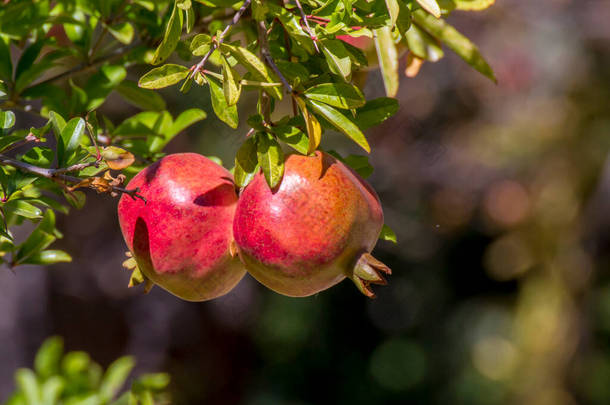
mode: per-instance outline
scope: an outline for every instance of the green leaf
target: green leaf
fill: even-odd
[[[406,31],[405,37],[407,44],[411,52],[416,56],[421,59],[427,60],[431,62],[435,62],[441,59],[445,55],[441,48],[438,40],[414,24],[413,24],[407,32]]]
[[[492,69],[485,60],[476,46],[467,38],[460,33],[453,27],[445,22],[444,20],[436,19],[419,10],[413,13],[414,21],[430,34],[440,40],[456,53],[471,66],[478,71],[496,83],[496,79]]]
[[[43,383],[40,389],[42,401],[41,405],[56,405],[63,390],[65,386],[65,383],[63,378],[59,376],[53,376]]]
[[[302,130],[295,126],[289,125],[279,125],[272,128],[274,133],[279,140],[287,144],[298,152],[302,154],[308,154],[309,139],[305,133]]]
[[[61,133],[61,137],[63,141],[66,155],[72,152],[79,146],[81,137],[83,136],[85,128],[85,122],[82,118],[78,117],[72,119],[68,122],[64,128]]]
[[[196,108],[192,108],[182,112],[176,119],[171,127],[168,132],[169,136],[174,136],[188,127],[206,118],[207,114],[203,110]]]
[[[440,7],[436,0],[416,0],[423,9],[433,16],[437,18],[441,18],[441,12]]]
[[[4,204],[5,209],[10,212],[12,211],[14,214],[30,219],[34,219],[41,218],[43,214],[41,209],[23,200],[11,200]]]
[[[7,129],[12,127],[15,123],[15,114],[11,111],[0,111],[0,129]]]
[[[138,86],[145,89],[157,89],[167,87],[178,83],[189,75],[189,69],[181,65],[173,64],[167,64],[153,69],[139,79]]]
[[[20,134],[14,134],[12,135],[7,135],[0,137],[0,151],[2,151],[8,147],[24,139],[24,136]]]
[[[63,251],[59,250],[44,250],[39,252],[38,252],[31,255],[26,259],[19,262],[19,264],[45,265],[49,265],[62,262],[71,262],[72,260],[71,256],[67,253]]]
[[[137,379],[134,383],[136,386],[155,391],[161,390],[165,388],[169,385],[170,381],[170,375],[166,373],[148,373],[150,374],[145,374],[137,378]]]
[[[196,17],[194,11],[192,7],[190,7],[186,10],[185,14],[186,20],[186,33],[190,33],[194,26]]]
[[[391,27],[393,27],[396,25],[400,9],[398,0],[385,0],[385,2],[388,12],[390,16],[391,23]]]
[[[208,53],[211,48],[212,44],[212,40],[210,35],[206,34],[198,34],[191,40],[190,47],[191,52],[195,56],[203,56]]]
[[[23,244],[21,244],[15,258],[14,257],[15,264],[19,264],[27,259],[34,254],[47,248],[56,238],[54,234],[55,228],[55,215],[53,211],[49,209],[45,213],[37,228],[33,231]]]
[[[397,238],[395,233],[391,228],[384,224],[381,231],[379,238],[383,240],[390,241],[396,244],[397,242]]]
[[[227,52],[232,56],[252,75],[252,79],[256,81],[267,82],[276,82],[270,74],[265,64],[253,53],[242,47],[225,44],[224,43],[219,47],[223,52]],[[264,90],[277,99],[282,99],[282,94],[280,88],[271,87]]]
[[[368,178],[372,174],[374,170],[372,166],[370,165],[368,156],[354,155],[350,155],[342,161],[355,171],[359,175],[364,178]]]
[[[346,135],[364,149],[368,152],[370,152],[370,147],[363,133],[354,122],[337,110],[330,106],[313,100],[309,100],[308,103],[313,109],[327,120],[338,130]]]
[[[122,97],[130,103],[144,110],[162,110],[166,108],[166,104],[163,98],[157,93],[145,88],[141,88],[134,82],[127,80],[125,80],[119,84],[116,90]]]
[[[35,375],[33,371],[29,369],[21,368],[15,373],[15,377],[17,386],[24,395],[26,400],[26,405],[39,405],[41,401],[40,394],[40,389]]]
[[[376,48],[385,89],[387,97],[394,97],[397,93],[399,84],[398,63],[398,55],[390,27],[383,27],[375,30],[375,44]]]
[[[258,163],[262,170],[266,181],[270,188],[275,188],[282,179],[284,171],[284,154],[279,144],[271,134],[264,132],[257,133],[257,157]]]
[[[38,57],[45,43],[45,40],[39,40],[26,48],[21,55],[17,64],[15,75],[16,80],[26,71],[34,64],[34,62]]]
[[[49,115],[49,119],[52,125],[53,130],[56,136],[56,139],[60,139],[61,134],[66,124],[64,119],[61,115],[56,112],[52,111],[50,111]]]
[[[223,55],[221,58],[223,67],[222,71],[223,79],[223,91],[227,102],[229,106],[233,106],[238,102],[241,92],[241,86],[239,82],[239,77],[237,73],[233,69],[228,62],[226,58]]]
[[[213,109],[216,115],[231,128],[236,129],[238,125],[238,114],[236,105],[229,106],[226,99],[222,88],[218,81],[207,74],[206,78],[209,84],[212,104]]]
[[[398,101],[393,98],[383,97],[367,101],[364,106],[356,110],[355,121],[359,128],[364,130],[379,124],[397,112],[399,107]]]
[[[86,194],[81,191],[76,190],[71,192],[64,191],[63,194],[68,203],[77,209],[81,209],[84,205],[86,201]]]
[[[300,109],[305,123],[309,141],[306,155],[308,155],[314,152],[318,147],[321,141],[322,129],[320,124],[315,115],[310,113],[304,100],[300,97],[294,97],[295,102],[296,102]]]
[[[350,109],[360,107],[365,104],[365,99],[359,88],[351,84],[339,83],[324,83],[312,87],[304,91],[305,97],[311,100],[319,101],[332,106],[344,109]]]
[[[163,40],[156,50],[151,62],[152,65],[157,65],[165,61],[172,53],[176,47],[180,39],[180,36],[182,31],[183,17],[182,13],[175,3],[168,23]]]
[[[45,340],[38,351],[35,358],[34,367],[39,376],[44,379],[48,378],[59,373],[60,362],[63,352],[63,339],[57,336],[53,336]]]
[[[118,65],[103,65],[97,73],[93,74],[87,81],[84,87],[84,89],[88,96],[89,100],[86,107],[86,111],[94,110],[104,103],[110,92],[116,88],[125,78],[127,73],[125,67]]]
[[[11,82],[12,80],[13,67],[12,64],[10,51],[9,47],[5,41],[3,37],[0,37],[0,80],[3,80],[7,82]]]
[[[134,29],[131,23],[127,22],[122,22],[108,27],[108,32],[120,42],[124,44],[129,44],[132,42],[134,35]]]
[[[321,41],[323,53],[324,53],[328,66],[332,73],[339,75],[348,82],[351,75],[351,61],[350,54],[344,45],[343,41],[336,39],[329,39]]]
[[[453,0],[458,10],[477,11],[483,10],[489,7],[495,3],[495,0]]]
[[[252,179],[253,179],[259,168],[257,153],[257,145],[255,137],[250,137],[245,141],[237,152],[235,159],[234,178],[236,185],[240,187],[244,187],[249,184]]]
[[[103,378],[99,388],[99,395],[103,403],[106,402],[113,398],[124,383],[135,364],[134,358],[127,356],[115,360],[108,368]]]

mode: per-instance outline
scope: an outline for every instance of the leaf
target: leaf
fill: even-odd
[[[29,203],[24,200],[12,200],[4,204],[5,209],[10,212],[12,211],[15,215],[18,215],[30,219],[34,219],[41,218],[43,214],[41,209]]]
[[[453,27],[442,20],[433,18],[420,11],[413,12],[414,21],[429,33],[440,40],[456,53],[471,66],[478,71],[496,83],[494,72],[482,56],[476,46],[467,38],[460,33]]]
[[[495,0],[453,0],[458,10],[477,11],[483,10],[489,7],[495,3]]]
[[[240,187],[244,187],[251,182],[259,168],[256,139],[254,137],[250,137],[244,142],[236,154],[235,161],[234,176],[235,184]]]
[[[307,155],[313,153],[318,147],[321,141],[322,129],[320,124],[316,117],[308,111],[305,101],[299,97],[295,97],[295,101],[296,101],[303,115],[305,122],[309,140],[307,150]]]
[[[59,373],[60,362],[63,351],[63,340],[57,336],[47,338],[41,346],[36,355],[34,363],[34,367],[37,373],[41,378],[45,379],[51,376]]]
[[[53,111],[50,111],[49,115],[49,119],[52,125],[53,130],[56,136],[56,139],[60,139],[61,133],[63,130],[66,124],[64,118],[59,114]]]
[[[80,191],[71,191],[73,192],[64,191],[63,194],[68,203],[77,209],[81,209],[84,205],[86,201],[86,194]]]
[[[61,137],[63,141],[66,155],[72,152],[79,146],[81,137],[83,136],[85,128],[85,122],[82,118],[78,117],[72,119],[68,122],[64,128],[61,133]]]
[[[351,75],[351,61],[350,54],[344,46],[343,41],[336,39],[322,40],[322,49],[329,67],[332,73],[342,76],[348,82]]]
[[[399,6],[399,2],[396,0],[385,0],[385,2],[388,12],[390,16],[391,23],[391,27],[395,27],[398,17],[400,8]]]
[[[125,356],[114,361],[108,368],[103,378],[99,388],[99,395],[102,401],[103,402],[107,402],[112,399],[124,383],[135,364],[134,359],[128,356]]]
[[[185,14],[186,20],[186,33],[190,33],[194,26],[196,17],[194,11],[192,7],[190,7],[186,10]]]
[[[210,35],[206,34],[198,34],[191,40],[190,47],[191,52],[195,56],[203,56],[208,53],[211,48],[212,44],[212,39]]]
[[[27,260],[31,256],[47,248],[57,238],[53,233],[55,230],[55,215],[51,209],[48,209],[45,213],[43,218],[35,230],[30,235],[23,244],[20,245],[17,253],[14,259],[15,264],[19,264]]]
[[[7,148],[8,147],[16,143],[25,139],[23,135],[19,134],[12,134],[14,135],[9,135],[1,136],[0,139],[0,152]],[[0,111],[0,115],[1,117],[1,113]]]
[[[211,100],[213,109],[216,115],[231,128],[236,129],[238,125],[238,113],[235,105],[229,106],[226,99],[222,88],[218,81],[207,74],[206,78],[209,84]]]
[[[368,152],[370,152],[370,147],[364,135],[357,125],[339,111],[330,106],[313,100],[309,100],[308,104],[318,113],[326,119],[338,130],[346,135]]]
[[[206,118],[207,114],[203,110],[196,108],[192,108],[182,112],[176,119],[169,130],[168,134],[173,137],[174,136],[186,128]]]
[[[396,244],[397,242],[397,238],[395,233],[391,228],[384,224],[381,231],[379,238],[383,240],[390,241]]]
[[[252,79],[256,81],[267,82],[273,82],[275,81],[270,74],[265,64],[254,54],[245,48],[222,43],[220,48],[223,52],[227,52],[237,60],[252,75]],[[269,88],[264,90],[277,99],[282,99],[282,94],[280,88]]]
[[[273,127],[273,131],[277,138],[283,142],[287,144],[298,152],[302,154],[307,155],[309,146],[309,139],[306,134],[297,127],[290,125],[281,125]]]
[[[15,376],[16,381],[18,389],[24,394],[26,401],[27,405],[38,405],[41,399],[40,396],[40,389],[35,375],[33,371],[29,369],[22,368],[16,371]]]
[[[379,124],[396,113],[398,111],[399,105],[397,99],[383,97],[367,101],[364,106],[356,110],[355,119],[357,126],[364,130]]]
[[[135,160],[134,155],[127,151],[121,148],[114,146],[107,146],[109,147],[104,147],[100,154],[101,156],[106,162],[109,168],[113,170],[121,170],[126,168],[133,164]]]
[[[0,111],[0,130],[2,129],[6,129],[10,128],[14,126],[15,120],[15,114],[11,111]]]
[[[239,77],[230,65],[227,60],[223,55],[221,58],[223,67],[222,71],[223,79],[223,91],[227,102],[229,106],[233,106],[238,102],[241,92],[241,86],[239,82]]]
[[[282,179],[284,171],[284,154],[279,144],[271,134],[264,132],[257,133],[257,157],[258,163],[262,170],[266,181],[270,188],[275,188]]]
[[[374,38],[381,71],[387,97],[394,97],[397,93],[399,84],[398,63],[398,56],[390,28],[388,27],[381,27],[383,28],[376,29]]]
[[[343,162],[355,171],[359,175],[364,178],[368,178],[372,174],[374,170],[372,166],[370,165],[368,156],[350,155],[344,159],[343,158]]]
[[[120,42],[127,45],[131,43],[133,39],[134,35],[134,29],[130,22],[123,22],[107,27],[109,33],[114,37]]]
[[[151,64],[157,65],[165,61],[172,53],[178,44],[182,30],[183,18],[182,13],[175,3],[168,23],[163,40],[154,53]]]
[[[59,250],[44,250],[39,252],[35,253],[30,256],[25,260],[21,261],[20,264],[45,265],[49,265],[62,262],[71,262],[72,260],[71,256],[67,253],[63,251]]]
[[[339,83],[324,83],[308,88],[304,93],[305,97],[311,100],[319,101],[332,106],[344,109],[350,109],[360,107],[365,104],[365,99],[359,88],[351,84]]]
[[[440,7],[436,0],[416,0],[422,8],[430,14],[437,18],[441,18],[441,12]]]
[[[116,90],[121,96],[131,104],[136,106],[144,110],[162,110],[166,108],[166,104],[163,98],[158,93],[144,88],[141,88],[134,82],[126,80],[119,84]]]
[[[4,38],[0,37],[0,80],[3,80],[7,82],[11,82],[12,80],[13,67],[12,64],[10,50],[8,45],[5,41]]]
[[[406,41],[411,53],[421,59],[427,60],[431,62],[435,62],[441,59],[444,55],[444,53],[440,46],[440,42],[415,24],[414,23],[406,33],[405,36]]]
[[[55,405],[57,402],[64,388],[65,384],[64,379],[59,376],[53,376],[47,380],[43,383],[40,390],[43,401],[40,405]]]
[[[138,86],[145,89],[157,89],[167,87],[176,84],[188,76],[190,71],[185,66],[174,64],[167,64],[160,67],[154,68],[141,77],[138,83]]]

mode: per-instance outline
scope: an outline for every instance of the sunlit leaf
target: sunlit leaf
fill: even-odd
[[[343,41],[335,39],[322,41],[322,49],[327,61],[329,68],[332,73],[342,76],[347,82],[351,75],[351,61],[350,54],[345,47]]]
[[[175,4],[174,6],[165,33],[163,40],[156,50],[151,62],[153,65],[157,65],[165,61],[172,53],[176,47],[180,39],[180,35],[182,31],[183,17],[181,10]]]
[[[381,231],[379,238],[383,240],[390,241],[396,244],[397,242],[397,238],[395,233],[391,228],[384,224]]]
[[[242,145],[236,154],[235,161],[234,176],[235,184],[240,187],[244,187],[251,182],[259,168],[256,140],[254,137],[249,137]]]
[[[138,86],[145,89],[157,89],[167,87],[176,84],[188,76],[190,71],[185,66],[174,64],[167,64],[151,70],[141,77],[138,83]]]
[[[439,18],[441,17],[441,11],[438,3],[437,0],[416,0],[424,10],[433,15],[434,17]]]
[[[368,152],[370,152],[370,147],[364,135],[357,125],[341,112],[328,105],[313,100],[309,100],[308,105],[312,107],[314,111],[320,114],[334,126],[338,130],[346,135],[364,149]]]
[[[359,88],[351,84],[339,83],[324,83],[312,87],[304,91],[305,97],[311,100],[319,101],[332,106],[344,109],[350,109],[360,107],[365,104],[365,99]]]
[[[20,264],[47,265],[55,264],[62,262],[71,262],[72,260],[71,256],[67,253],[63,251],[59,250],[45,250],[33,254],[26,259],[20,262]]]
[[[284,155],[282,149],[273,136],[265,132],[261,132],[257,134],[257,157],[258,163],[262,170],[265,178],[269,187],[273,188],[277,186],[281,180],[284,172]]]
[[[208,80],[213,110],[218,117],[220,119],[232,128],[236,129],[238,125],[238,113],[235,105],[229,106],[224,94],[223,88],[217,80],[207,75],[206,78]]]
[[[0,129],[7,129],[12,127],[15,123],[15,114],[11,111],[0,111]]]
[[[397,52],[391,30],[389,27],[383,27],[375,30],[375,43],[385,89],[387,97],[394,97],[398,91],[399,81]]]
[[[109,168],[113,170],[121,170],[126,168],[134,163],[135,159],[133,154],[121,148],[114,146],[104,147],[101,151],[101,156],[106,162]]]
[[[132,42],[134,35],[134,29],[131,23],[127,22],[122,22],[108,27],[108,32],[120,42],[124,44],[129,44]]]
[[[221,57],[223,69],[222,68],[223,82],[223,91],[227,102],[229,106],[233,106],[238,102],[241,92],[241,86],[239,82],[239,76],[230,65],[225,57]]]

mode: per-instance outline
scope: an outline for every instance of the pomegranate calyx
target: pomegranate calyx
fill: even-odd
[[[375,294],[371,287],[372,284],[377,285],[387,285],[387,282],[383,275],[391,275],[391,269],[383,263],[375,258],[369,253],[363,253],[358,259],[354,267],[352,275],[350,277],[360,291],[369,298],[375,298]]]

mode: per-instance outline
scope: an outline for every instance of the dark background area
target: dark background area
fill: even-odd
[[[476,42],[498,75],[499,85],[492,84],[451,54],[436,64],[425,64],[417,78],[400,81],[400,113],[366,134],[374,148],[370,158],[375,170],[369,181],[381,196],[387,223],[398,233],[398,245],[380,241],[374,255],[394,269],[389,286],[377,288],[378,299],[368,300],[348,281],[312,297],[297,299],[276,295],[247,276],[229,295],[210,302],[186,303],[156,287],[146,296],[138,289],[127,289],[129,274],[121,267],[125,249],[116,218],[116,199],[90,192],[85,208],[58,219],[65,236],[57,245],[71,253],[74,262],[49,268],[23,266],[16,273],[0,268],[0,400],[12,392],[14,369],[31,365],[37,347],[48,335],[63,335],[68,350],[84,350],[104,366],[124,353],[137,356],[136,372],[169,371],[174,404],[508,404],[561,405],[610,403],[610,144],[610,2],[591,0],[502,0],[484,13],[455,13],[448,19]],[[209,113],[209,118],[175,139],[166,152],[192,151],[221,157],[228,167],[247,130],[232,131]],[[211,111],[205,89],[197,89],[184,96],[174,88],[163,93],[173,114],[191,105]],[[342,136],[332,134],[325,137],[322,147],[346,153],[360,153]],[[135,111],[118,99],[109,100],[103,110],[118,122]],[[384,95],[379,73],[372,72],[365,90],[371,98]],[[32,119],[22,112],[16,122]],[[242,109],[253,110],[253,101]]]

